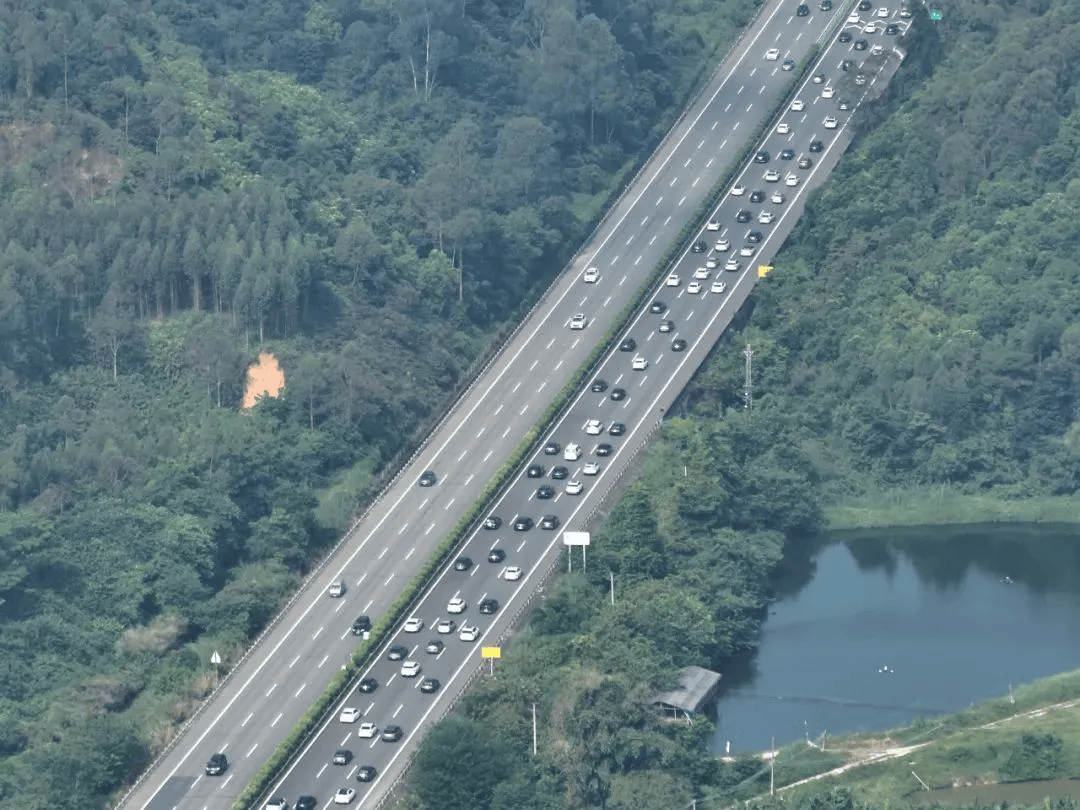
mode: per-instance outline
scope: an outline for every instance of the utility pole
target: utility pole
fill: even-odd
[[[611,603],[613,607],[615,603],[614,594],[614,581],[613,572],[609,572],[610,586],[610,591]]]
[[[777,753],[775,749],[775,737],[772,738],[770,753],[770,795],[774,795],[774,767],[776,755]]]
[[[753,352],[750,345],[747,344],[743,353],[745,357],[745,370],[744,395],[744,408],[748,410],[752,410],[752,358]]]
[[[536,711],[536,704],[532,703],[532,720],[533,742],[533,752],[534,757],[537,753],[537,734]]]

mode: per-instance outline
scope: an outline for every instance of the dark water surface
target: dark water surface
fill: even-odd
[[[1014,685],[1080,666],[1080,526],[1039,524],[930,527],[834,533],[818,545],[788,557],[756,651],[729,665],[718,705],[719,724],[714,750],[722,753],[730,740],[732,753],[768,748],[772,736],[778,744],[846,731],[882,729],[962,708],[983,699],[1004,694]]]

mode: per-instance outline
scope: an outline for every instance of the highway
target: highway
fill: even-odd
[[[793,3],[767,5],[734,52],[654,154],[569,268],[538,304],[513,338],[454,407],[411,462],[303,588],[174,743],[123,801],[123,806],[158,810],[227,808],[353,650],[357,640],[349,630],[358,613],[378,618],[465,510],[575,370],[653,268],[765,114],[779,102],[790,76],[780,68],[784,58],[801,59],[829,24],[831,13],[795,17]],[[524,594],[560,534],[537,527],[518,533],[508,526],[515,515],[559,515],[563,528],[573,526],[655,423],[662,403],[673,400],[753,286],[753,272],[729,272],[727,294],[688,294],[687,285],[699,255],[680,264],[682,284],[663,294],[677,331],[661,335],[654,326],[660,315],[640,315],[631,331],[640,346],[636,352],[615,352],[599,375],[629,394],[615,403],[608,393],[583,393],[555,432],[566,441],[581,441],[584,457],[566,467],[586,488],[582,496],[565,495],[565,481],[550,481],[551,458],[545,457],[545,479],[514,485],[496,511],[506,521],[498,531],[479,531],[468,546],[475,564],[469,571],[445,573],[417,613],[425,619],[425,630],[408,636],[410,657],[419,661],[424,673],[413,680],[394,675],[400,665],[380,660],[372,672],[381,683],[376,692],[349,700],[373,723],[401,725],[405,737],[397,743],[360,743],[335,715],[280,788],[291,804],[300,793],[312,793],[324,806],[359,764],[372,764],[380,774],[360,791],[360,804],[372,806],[404,764],[422,729],[453,698],[486,636],[470,644],[446,633],[444,653],[434,656],[412,648],[432,637],[436,619],[447,617],[445,602],[459,590],[470,604],[457,620],[477,624],[483,633],[493,633],[501,615]],[[610,457],[593,458],[595,440],[581,432],[586,419],[624,422],[624,437],[604,437],[614,448]],[[768,260],[796,219],[783,211],[767,233],[754,262]],[[327,767],[329,756],[349,735],[356,757],[349,767]],[[231,766],[222,776],[205,777],[202,767],[213,752],[226,752]],[[406,692],[431,675],[443,681],[433,696]],[[477,603],[487,595],[502,603],[491,621],[477,613]],[[558,488],[549,505],[535,502],[535,488],[544,482]],[[791,189],[789,212],[818,171],[811,167],[802,186]],[[498,544],[508,556],[500,565],[486,562],[487,548]],[[527,575],[513,583],[501,576],[506,565],[520,565]],[[431,489],[415,486],[424,470],[434,470],[439,480]],[[567,329],[571,317],[581,311],[590,321],[584,330]],[[336,600],[325,595],[331,582],[345,581],[346,593]],[[650,363],[642,372],[628,371],[632,358],[640,352]],[[583,284],[582,272],[593,265],[600,271],[596,284]],[[586,476],[580,468],[591,459],[603,466],[598,475]],[[670,339],[688,340],[686,352],[670,351]],[[775,46],[782,61],[766,61],[762,54]]]

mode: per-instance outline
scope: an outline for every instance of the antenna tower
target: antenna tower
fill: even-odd
[[[744,408],[748,410],[752,409],[752,359],[753,351],[748,343],[744,349],[745,363],[744,400]]]

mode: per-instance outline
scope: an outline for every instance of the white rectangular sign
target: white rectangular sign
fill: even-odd
[[[590,532],[567,531],[563,533],[563,541],[566,546],[586,546],[590,545]]]

